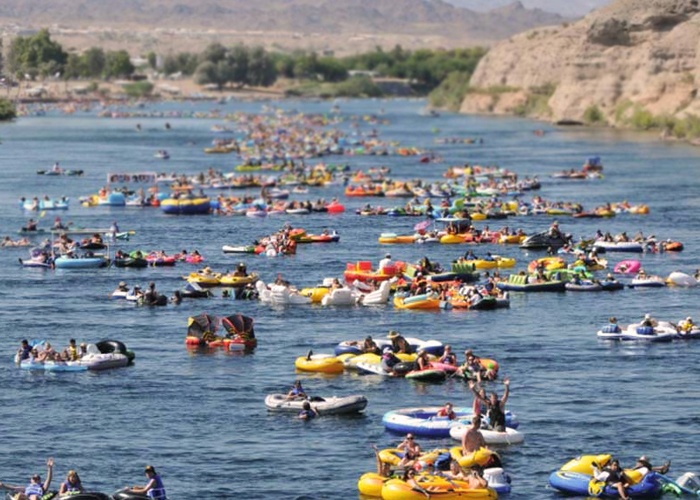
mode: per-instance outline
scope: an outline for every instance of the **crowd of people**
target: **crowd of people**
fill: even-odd
[[[39,474],[32,475],[29,482],[26,486],[12,485],[0,481],[0,488],[9,491],[13,500],[41,500],[46,498],[53,478],[54,458],[47,458],[47,472],[43,482]],[[123,491],[136,494],[142,494],[153,500],[167,500],[166,491],[162,480],[160,476],[152,465],[145,465],[144,472],[147,478],[146,484],[141,486],[137,485],[124,487]],[[76,470],[69,470],[66,475],[65,480],[61,482],[57,494],[62,497],[76,495],[87,492]]]

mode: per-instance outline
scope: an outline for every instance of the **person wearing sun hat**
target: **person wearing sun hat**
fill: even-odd
[[[661,474],[666,474],[670,467],[671,463],[669,460],[660,466],[653,466],[648,457],[646,456],[642,456],[638,458],[633,469],[641,473],[643,476],[650,472],[657,472]]]
[[[695,325],[691,316],[688,316],[683,320],[679,322],[677,326],[680,334],[686,334],[690,332],[695,326]]]
[[[162,481],[160,477],[156,472],[154,467],[152,465],[148,465],[144,468],[144,472],[147,476],[149,480],[145,486],[134,486],[130,488],[127,488],[130,493],[144,494],[148,497],[154,500],[167,500],[166,492]]]
[[[408,342],[397,330],[391,330],[387,336],[392,342],[392,349],[395,354],[402,353],[409,354],[413,354],[413,350]]]

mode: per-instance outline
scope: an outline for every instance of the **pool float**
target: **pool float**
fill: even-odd
[[[639,253],[643,252],[643,244],[633,241],[621,242],[595,241],[593,245],[598,251],[609,252],[622,252]]]
[[[435,310],[440,309],[443,305],[444,301],[442,301],[434,294],[430,293],[407,297],[394,297],[394,306],[398,309],[423,310]]]
[[[430,499],[453,500],[493,500],[497,499],[497,493],[492,488],[474,489],[463,488],[454,486],[453,482],[437,476],[417,476],[417,481],[420,486],[429,491]],[[425,500],[427,496],[423,493],[418,491],[401,479],[391,479],[382,484],[381,494],[382,500]]]
[[[520,244],[525,239],[526,235],[519,235],[515,234],[513,235],[501,235],[498,239],[498,243],[503,244]]]
[[[358,293],[357,299],[359,304],[366,306],[386,305],[391,291],[391,284],[387,281],[380,282],[379,289],[368,292],[363,291],[365,290],[356,289]]]
[[[620,290],[624,289],[624,284],[613,279],[604,279],[599,282],[603,291],[613,291]]]
[[[222,248],[223,253],[256,253],[256,246],[252,245],[237,246],[225,245]]]
[[[666,321],[660,321],[654,326],[645,326],[640,323],[634,323],[627,326],[622,332],[620,340],[627,341],[660,342],[668,342],[678,338],[678,331],[676,325]]]
[[[480,431],[484,439],[485,443],[490,444],[510,445],[524,443],[525,436],[521,431],[506,426],[506,431],[502,432],[481,428]],[[470,424],[458,424],[450,428],[450,436],[454,439],[460,441],[468,428],[469,428]]]
[[[601,328],[596,334],[599,339],[606,340],[622,340],[623,330],[619,325],[615,323],[611,323]]]
[[[198,272],[194,272],[182,277],[190,283],[195,283],[201,287],[214,287],[220,285],[220,279],[222,275],[220,273],[216,273],[206,274]]]
[[[215,348],[222,347],[230,351],[249,351],[257,347],[257,340],[254,333],[254,319],[241,314],[234,314],[222,317],[218,317],[203,313],[188,318],[187,332],[185,342],[188,347],[206,347]],[[226,333],[222,336],[217,335],[216,332],[219,326],[222,326]]]
[[[603,289],[602,285],[593,281],[587,280],[583,280],[577,283],[575,282],[569,282],[565,284],[565,289],[569,291],[592,292],[602,291]]]
[[[456,244],[465,243],[465,239],[464,235],[456,234],[446,234],[441,236],[439,242],[442,244]]]
[[[686,287],[694,287],[698,285],[698,282],[696,278],[685,273],[676,271],[670,273],[666,280],[667,285]]]
[[[166,256],[150,254],[145,257],[149,264],[149,265],[157,267],[171,267],[176,264],[177,260],[174,256]]]
[[[447,377],[447,372],[438,368],[428,367],[428,368],[412,370],[405,374],[405,378],[411,380],[423,382],[440,382],[444,381]]]
[[[527,249],[546,249],[550,247],[553,249],[557,249],[566,245],[569,239],[564,236],[551,236],[546,232],[540,232],[526,237],[519,246],[520,248]]]
[[[160,206],[165,214],[180,215],[196,215],[209,214],[211,207],[211,200],[207,197],[200,197],[198,198],[169,198],[161,201]]]
[[[539,267],[543,267],[545,271],[546,270],[553,270],[562,269],[566,267],[566,263],[563,258],[559,257],[542,257],[544,258],[537,259],[530,262],[528,266],[528,272],[532,273],[536,272]]]
[[[300,356],[295,361],[295,366],[297,370],[308,372],[316,372],[330,374],[336,374],[344,372],[344,366],[343,362],[333,355],[325,354],[316,354],[309,356]]]
[[[359,282],[374,281],[379,282],[388,280],[396,276],[401,276],[406,265],[402,262],[396,262],[392,265],[386,266],[376,271],[372,270],[372,263],[369,261],[359,261],[355,263],[347,263],[344,273],[344,279],[350,283],[357,279]]]
[[[356,303],[356,296],[354,291],[347,287],[333,289],[321,299],[321,304],[324,306],[354,306]]]
[[[443,407],[419,407],[417,408],[407,408],[390,411],[384,414],[382,421],[388,431],[402,434],[411,433],[421,436],[440,438],[449,437],[452,426],[469,424],[473,415],[471,407],[458,407],[453,409],[457,418],[451,420],[446,417],[438,417],[437,412]],[[506,423],[508,427],[516,428],[519,424],[515,415],[511,411],[506,411]]]
[[[402,449],[394,448],[390,448],[386,449],[383,449],[378,452],[378,457],[381,462],[397,467],[404,455],[404,451]],[[443,453],[447,453],[448,449],[436,449],[434,450],[422,452],[418,459],[420,463],[425,465],[434,463]]]
[[[294,240],[300,243],[323,243],[338,242],[340,239],[340,235],[336,234],[322,234],[318,235],[312,234],[307,234]]]
[[[57,269],[75,269],[98,268],[109,266],[109,261],[105,256],[83,257],[73,258],[66,256],[59,256],[54,261],[54,267]]]
[[[126,349],[125,345],[119,341],[108,340],[93,344],[89,344],[87,348],[87,354],[83,355],[78,361],[46,361],[40,362],[30,359],[24,360],[19,363],[20,368],[25,370],[63,372],[89,371],[98,371],[127,366],[134,358],[134,354]]]
[[[649,275],[644,277],[638,277],[631,280],[627,285],[631,288],[657,288],[666,286],[666,281],[659,276],[653,275]]]
[[[146,268],[149,264],[147,260],[143,258],[125,257],[123,258],[116,258],[112,261],[114,266],[120,268]]]
[[[330,203],[326,205],[327,212],[330,213],[341,213],[345,211],[345,206],[338,202],[330,202]]]
[[[529,278],[527,275],[511,274],[508,279],[508,281],[497,283],[497,287],[502,290],[525,292],[551,292],[564,291],[566,283],[558,280],[542,281],[528,282]]]
[[[232,274],[227,274],[219,276],[219,283],[221,286],[238,287],[242,287],[246,285],[255,283],[260,277],[255,273],[251,273],[246,276],[236,276]]]
[[[374,472],[369,472],[362,475],[359,479],[357,484],[359,493],[364,496],[371,497],[381,497],[381,490],[384,483],[389,479]]]
[[[332,396],[330,397],[315,397],[308,399],[288,399],[286,394],[270,394],[265,397],[264,403],[267,409],[271,411],[293,412],[298,413],[303,409],[303,404],[308,401],[311,405],[313,409],[317,410],[320,415],[334,415],[354,413],[358,413],[365,409],[368,401],[365,396],[359,395],[353,395],[341,397]]]
[[[549,480],[549,485],[558,490],[572,495],[619,498],[618,490],[601,482],[594,480],[592,463],[594,463],[603,468],[610,460],[610,455],[585,455],[572,460],[550,475]],[[663,484],[655,472],[648,473],[643,476],[636,470],[625,469],[624,472],[631,484],[626,493],[632,498],[654,497],[661,493]]]
[[[416,242],[416,237],[413,235],[398,235],[395,233],[381,233],[377,241],[381,244],[410,244]]]
[[[614,273],[627,274],[636,274],[641,268],[641,262],[638,260],[624,260],[615,265],[613,269]]]

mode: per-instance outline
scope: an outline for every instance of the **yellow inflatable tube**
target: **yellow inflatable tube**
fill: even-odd
[[[450,449],[450,454],[452,458],[458,462],[461,467],[469,468],[475,465],[483,466],[489,463],[493,455],[497,453],[485,447],[482,447],[471,453],[464,455],[461,446],[455,446]]]
[[[316,355],[307,360],[307,356],[300,356],[295,361],[295,366],[297,370],[308,372],[315,372],[331,374],[336,374],[344,372],[344,365],[341,360],[334,356]]]
[[[474,489],[456,488],[451,484],[444,480],[432,480],[433,476],[429,476],[427,480],[418,477],[418,484],[429,493],[431,500],[441,499],[442,500],[493,500],[497,499],[497,495],[495,491],[489,488],[481,489]],[[390,479],[384,483],[381,492],[382,500],[424,500],[427,498],[425,494],[415,489],[405,482],[399,479]]]
[[[381,497],[382,488],[387,478],[373,472],[369,472],[362,475],[358,481],[358,489],[360,494],[371,497]]]
[[[331,288],[322,286],[321,287],[305,288],[301,290],[300,294],[307,297],[311,298],[311,303],[321,303],[324,296],[328,294]]]
[[[379,459],[381,462],[389,464],[393,466],[398,466],[404,451],[397,448],[391,448],[389,449],[384,449],[379,452]],[[447,451],[443,449],[435,449],[437,450],[427,451],[421,454],[418,460],[426,464],[433,464],[441,454]]]

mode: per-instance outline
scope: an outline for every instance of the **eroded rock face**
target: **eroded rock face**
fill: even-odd
[[[642,108],[656,115],[682,116],[700,109],[696,89],[700,82],[700,0],[618,0],[608,6],[593,12],[579,22],[525,32],[499,43],[482,59],[471,80],[471,86],[483,89],[507,86],[520,93],[518,102],[535,87],[551,84],[557,88],[548,99],[549,111],[537,110],[533,116],[558,121],[583,121],[586,110],[594,106],[600,110],[609,124],[619,123],[624,116],[620,108]],[[465,112],[476,107],[484,112],[484,97],[475,93],[467,96],[462,108]],[[514,112],[517,108],[503,109],[510,99],[502,93],[493,110],[500,113]],[[479,100],[474,105],[469,100]]]
[[[610,46],[615,45],[625,45],[630,44],[629,27],[625,21],[615,18],[596,20],[589,25],[587,33],[587,42]]]

